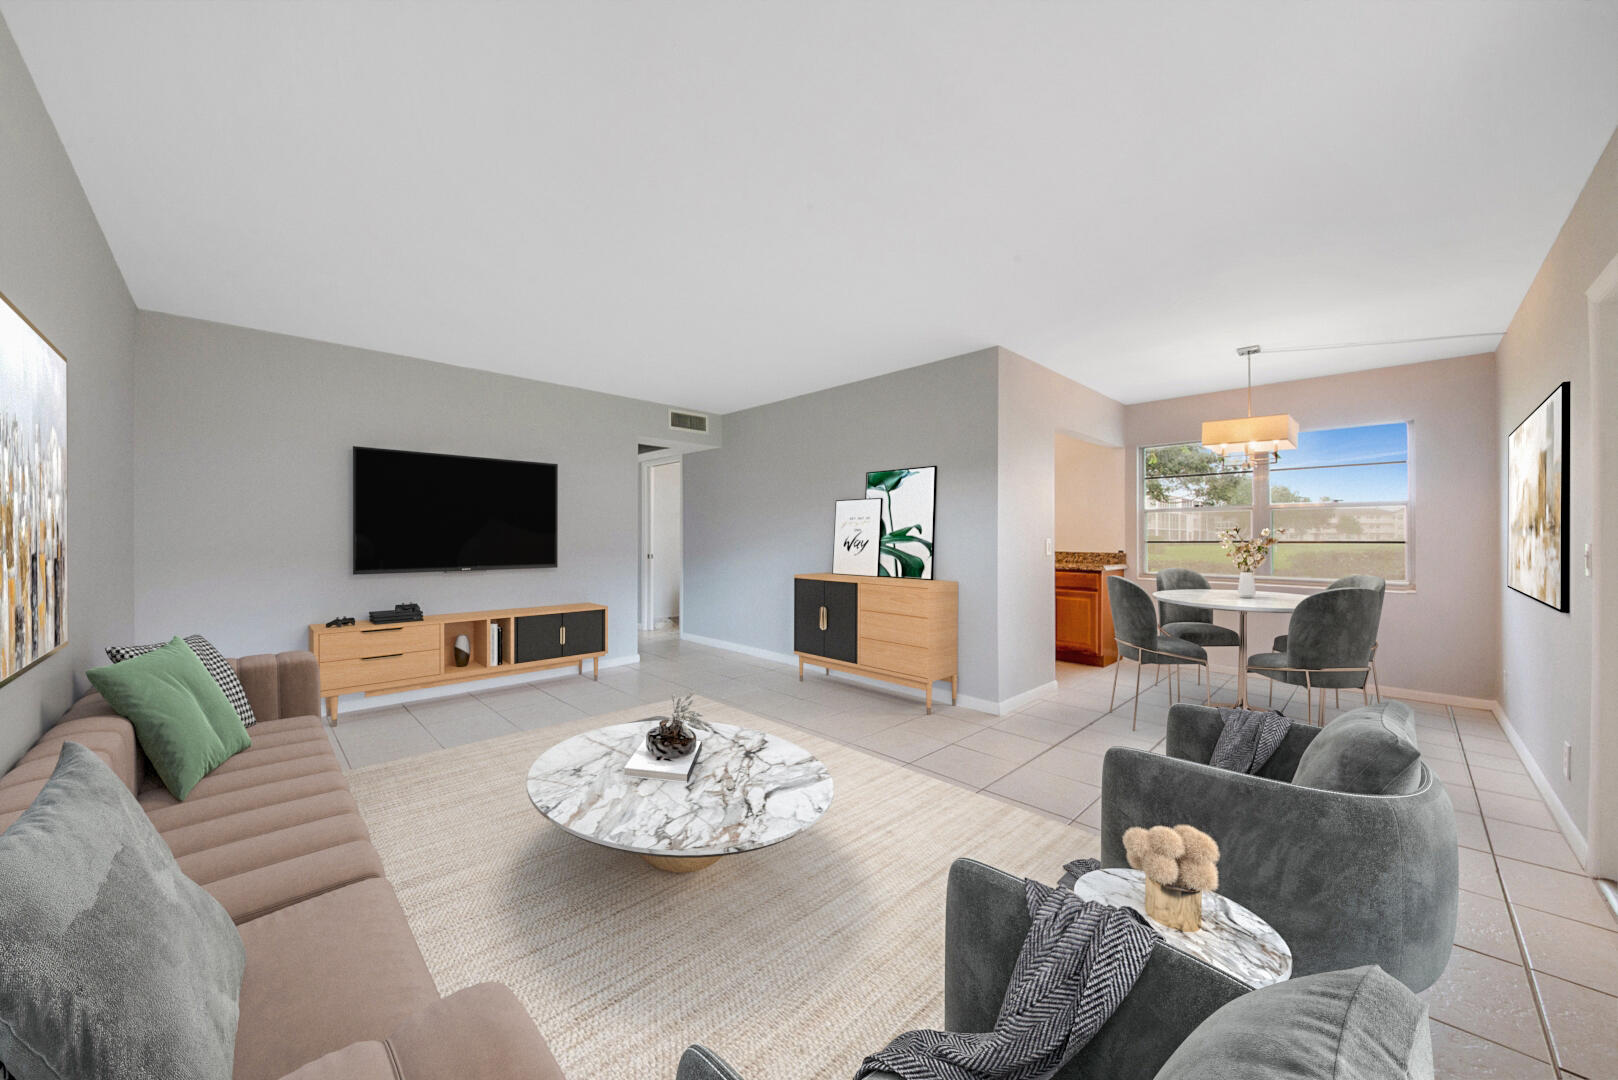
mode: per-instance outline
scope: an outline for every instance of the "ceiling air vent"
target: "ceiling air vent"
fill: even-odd
[[[696,432],[706,432],[708,428],[708,417],[704,415],[670,410],[670,429]]]

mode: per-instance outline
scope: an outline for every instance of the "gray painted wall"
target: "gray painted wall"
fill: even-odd
[[[1495,364],[1491,354],[1473,356],[1262,386],[1255,389],[1255,412],[1288,411],[1307,429],[1410,420],[1409,559],[1414,590],[1389,593],[1384,606],[1377,663],[1381,684],[1493,701],[1500,658],[1499,543],[1494,531],[1478,528],[1478,522],[1494,520],[1502,496],[1497,474],[1498,442],[1488,418],[1496,413]],[[1241,415],[1246,408],[1245,391],[1238,390],[1128,406],[1126,413],[1128,486],[1128,550],[1133,574],[1141,563],[1138,497],[1141,446],[1197,440],[1204,419]],[[1265,644],[1286,629],[1284,616],[1254,616],[1249,621],[1250,641]],[[1232,650],[1213,650],[1214,664],[1233,667]],[[1234,625],[1234,616],[1218,615],[1219,621]]]
[[[227,655],[307,647],[307,624],[414,600],[430,612],[588,601],[609,607],[609,660],[636,654],[639,492],[636,441],[668,442],[667,408],[658,404],[419,360],[143,311],[138,317],[135,455],[135,631],[144,640],[197,631],[209,636]],[[355,576],[351,571],[351,447],[356,445],[547,461],[559,464],[558,569]],[[717,442],[718,423],[703,442]]]
[[[780,654],[792,652],[792,577],[798,573],[830,571],[834,501],[863,497],[865,471],[887,467],[938,466],[936,576],[959,581],[959,653],[961,694],[999,701],[996,620],[996,410],[998,350],[989,349],[724,416],[724,445],[718,450],[687,457],[685,465],[685,595],[681,631]]]
[[[1109,445],[1122,445],[1124,430],[1124,405],[1010,351],[999,348],[998,427],[998,548],[999,684],[1001,701],[1038,689],[1055,679],[1054,632],[1054,557],[1046,554],[1046,540],[1055,538],[1056,462],[1055,437],[1058,432]]]
[[[0,689],[0,769],[8,768],[67,707],[84,686],[83,669],[105,662],[101,646],[128,637],[132,621],[131,488],[131,395],[135,307],[71,165],[6,26],[0,20],[0,290],[47,336],[68,359],[68,645]]]
[[[1503,608],[1501,706],[1578,830],[1587,833],[1592,693],[1591,639],[1593,598],[1592,579],[1583,574],[1583,546],[1591,541],[1594,499],[1616,497],[1612,489],[1598,494],[1593,483],[1594,425],[1614,423],[1613,415],[1599,416],[1591,409],[1591,358],[1586,291],[1618,252],[1618,137],[1613,136],[1497,349],[1499,389],[1495,457],[1497,487],[1505,489],[1505,441],[1510,432],[1562,381],[1571,381],[1571,470],[1569,557],[1572,563],[1569,613],[1559,613],[1505,587],[1506,505],[1500,500],[1497,531],[1500,558],[1492,585]],[[1561,761],[1563,740],[1573,745],[1573,779],[1564,778]]]

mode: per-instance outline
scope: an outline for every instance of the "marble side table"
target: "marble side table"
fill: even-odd
[[[787,840],[816,822],[831,803],[834,782],[824,764],[803,748],[779,736],[720,723],[693,723],[702,744],[689,781],[638,778],[624,773],[624,765],[657,721],[645,720],[602,728],[570,738],[541,754],[526,777],[529,798],[546,818],[573,835],[603,846],[635,853],[660,870],[686,872],[704,868],[723,856],[759,849]]]
[[[1274,928],[1247,908],[1216,893],[1202,893],[1202,928],[1190,932],[1173,929],[1148,918],[1150,924],[1170,946],[1192,955],[1242,983],[1257,988],[1289,979],[1293,962],[1289,947]],[[1072,889],[1080,898],[1133,909],[1145,916],[1145,879],[1141,870],[1110,868],[1090,872],[1073,883]]]

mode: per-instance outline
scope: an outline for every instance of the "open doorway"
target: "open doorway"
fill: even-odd
[[[638,626],[644,631],[678,630],[680,620],[683,583],[683,466],[680,452],[657,447],[644,447],[639,455],[641,500],[641,583]]]

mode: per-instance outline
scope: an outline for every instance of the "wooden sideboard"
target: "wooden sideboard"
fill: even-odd
[[[592,662],[592,675],[599,677],[599,659],[606,654],[607,608],[594,604],[561,605],[433,615],[416,622],[376,624],[364,620],[345,627],[309,626],[310,649],[318,660],[322,693],[332,725],[337,723],[339,695],[346,693],[383,694],[576,665],[582,676],[586,659]],[[465,634],[471,647],[468,665],[455,664],[455,640]],[[500,627],[501,656],[491,656],[491,626]]]
[[[794,648],[798,659],[800,681],[806,664],[850,673],[925,690],[927,711],[931,713],[934,682],[949,680],[952,705],[958,699],[957,635],[958,615],[958,583],[947,581],[806,573],[794,579]]]
[[[1123,568],[1108,570],[1056,570],[1055,575],[1055,646],[1057,659],[1097,666],[1106,666],[1116,662],[1118,655],[1109,597],[1105,584],[1106,577],[1124,574]]]

